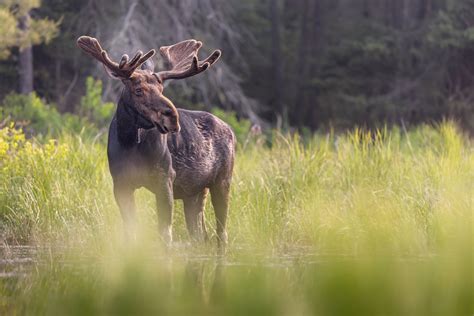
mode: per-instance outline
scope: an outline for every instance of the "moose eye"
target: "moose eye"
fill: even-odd
[[[143,92],[141,88],[137,88],[135,91],[135,94],[139,96],[140,96],[144,93]]]
[[[171,116],[173,112],[172,110],[165,110],[163,113],[164,116]]]

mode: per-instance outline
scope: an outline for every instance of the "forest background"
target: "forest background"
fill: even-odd
[[[342,129],[358,126],[376,127],[385,124],[411,125],[451,118],[468,131],[474,131],[474,58],[474,0],[246,0],[120,1],[1,0],[0,8],[0,101],[13,92],[24,94],[34,93],[60,112],[83,113],[86,78],[92,74],[103,82],[103,89],[98,89],[102,103],[116,102],[122,83],[108,79],[101,66],[77,49],[75,42],[79,35],[96,36],[116,61],[124,52],[132,56],[138,49],[147,50],[191,38],[203,40],[205,52],[218,48],[224,52],[222,58],[213,70],[201,76],[173,84],[166,88],[167,94],[180,107],[209,110],[216,108],[235,112],[239,118],[245,118],[264,127],[296,128],[303,131]],[[4,108],[15,106],[3,101],[3,119],[15,112]],[[159,58],[155,57],[156,68],[163,67]]]

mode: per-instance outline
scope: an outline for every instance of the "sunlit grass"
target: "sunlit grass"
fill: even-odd
[[[228,228],[230,245],[226,257],[217,257],[214,244],[189,244],[180,201],[176,203],[174,222],[175,246],[166,250],[159,241],[154,197],[143,189],[136,193],[140,231],[135,242],[123,239],[121,221],[113,196],[104,143],[69,135],[43,145],[6,129],[0,136],[0,230],[4,245],[26,244],[35,246],[37,255],[24,276],[0,279],[0,312],[36,314],[139,314],[293,315],[298,314],[336,315],[469,315],[473,313],[473,268],[474,152],[472,143],[459,132],[452,123],[444,123],[436,127],[422,126],[408,132],[394,128],[371,132],[357,130],[341,135],[318,135],[303,141],[297,137],[274,133],[271,148],[251,143],[238,150],[231,199],[231,210]],[[206,221],[212,233],[214,225],[213,209],[208,201],[206,209]],[[5,258],[15,258],[14,253],[4,250]]]

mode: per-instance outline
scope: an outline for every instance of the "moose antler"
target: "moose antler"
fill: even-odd
[[[202,42],[193,39],[189,40],[186,40],[170,46],[164,46],[160,48],[160,53],[165,61],[165,64],[168,66],[169,70],[163,71],[156,73],[158,79],[162,82],[169,79],[181,79],[193,76],[204,71],[217,61],[221,54],[221,50],[216,50],[208,57],[202,61],[198,60],[197,54],[202,45]]]
[[[106,51],[102,48],[97,39],[87,36],[80,36],[77,41],[77,45],[90,56],[101,62],[112,76],[123,79],[130,78],[134,71],[155,54],[154,48],[144,55],[140,50],[136,54],[130,61],[128,55],[124,54],[118,64],[110,59]]]

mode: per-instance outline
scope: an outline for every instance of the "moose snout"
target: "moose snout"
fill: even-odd
[[[181,129],[179,125],[175,125],[177,126],[173,126],[167,127],[167,128],[170,133],[178,133],[180,130]]]
[[[174,115],[170,117],[165,117],[162,122],[162,124],[166,127],[167,131],[171,133],[175,133],[179,132],[181,128],[179,122],[178,116],[176,115],[175,117]]]
[[[172,125],[171,129],[170,127],[170,132],[175,133],[176,133],[180,132],[181,128],[179,123],[177,119],[176,118],[176,123]]]

